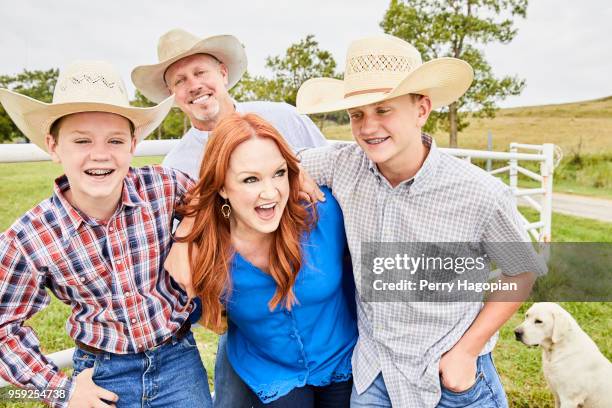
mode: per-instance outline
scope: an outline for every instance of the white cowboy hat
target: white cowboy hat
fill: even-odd
[[[164,79],[164,75],[169,66],[183,58],[200,53],[212,55],[226,66],[228,70],[228,89],[232,87],[241,79],[247,68],[247,57],[243,46],[237,38],[231,35],[220,35],[204,38],[199,38],[190,33],[180,29],[173,29],[160,37],[158,44],[158,64],[138,66],[132,72],[131,77],[134,84],[142,93],[145,97],[154,102],[159,102],[170,94]]]
[[[69,114],[83,112],[106,112],[120,115],[131,121],[135,127],[134,136],[138,142],[142,140],[159,126],[171,108],[174,100],[173,96],[169,97],[158,105],[153,107],[139,108],[130,106],[127,92],[119,74],[111,64],[103,61],[76,61],[60,71],[53,95],[53,103],[45,103],[9,90],[0,88],[0,101],[15,124],[30,141],[46,151],[45,137],[49,133],[51,125],[58,119]]]
[[[396,37],[388,35],[378,35],[357,40],[351,43],[347,53],[344,80],[329,78],[312,78],[303,83],[298,91],[296,103],[299,112],[309,114],[336,111],[371,104],[411,93],[425,95],[431,99],[434,109],[454,102],[466,92],[473,79],[473,70],[467,62],[454,58],[439,58],[423,63],[419,52],[410,44]]]

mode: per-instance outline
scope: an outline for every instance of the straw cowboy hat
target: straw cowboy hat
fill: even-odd
[[[46,151],[45,137],[49,133],[51,125],[58,119],[69,114],[83,112],[106,112],[120,115],[131,121],[135,127],[134,135],[138,143],[159,126],[173,105],[174,96],[169,97],[158,105],[153,107],[141,108],[130,106],[127,92],[119,74],[111,64],[103,61],[77,61],[61,70],[55,87],[52,103],[45,103],[9,90],[0,88],[0,101],[9,115],[16,125],[30,141]]]
[[[320,113],[346,109],[371,104],[411,93],[425,95],[431,99],[434,109],[454,102],[466,92],[473,79],[473,70],[467,62],[454,58],[439,58],[423,63],[419,52],[410,44],[396,37],[388,35],[378,35],[357,40],[351,43],[347,53],[344,80],[329,78],[312,78],[303,83],[297,94],[297,108],[300,113]]]
[[[232,87],[241,79],[247,68],[247,57],[243,46],[237,38],[231,35],[220,35],[203,38],[199,38],[181,29],[173,29],[160,37],[158,44],[158,64],[138,66],[132,72],[131,77],[133,82],[146,98],[154,102],[158,102],[170,95],[163,76],[170,65],[183,58],[200,53],[212,55],[226,66],[228,70],[228,89]]]

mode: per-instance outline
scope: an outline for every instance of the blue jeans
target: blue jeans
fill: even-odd
[[[441,385],[441,398],[436,408],[456,408],[460,407],[471,408],[507,408],[508,404],[505,393],[498,374],[496,370],[490,353],[478,357],[477,362],[477,371],[475,384],[467,390],[458,393],[448,390]],[[364,408],[368,407],[377,408],[391,408],[391,402],[381,373],[377,377],[364,393],[358,395],[354,386],[351,398],[351,408]]]
[[[314,386],[308,385],[301,387],[295,388],[288,394],[276,400],[266,403],[261,402],[255,393],[251,392],[252,401],[255,408],[349,408],[350,399],[352,387],[352,379],[347,381],[332,383],[326,386]]]
[[[382,373],[380,373],[365,391],[360,396],[357,391],[354,385],[353,387],[350,402],[350,408],[391,408],[392,406],[383,378]]]
[[[219,337],[218,347],[215,365],[214,382],[215,395],[214,404],[214,408],[251,408],[251,393],[248,387],[235,372],[230,363],[227,357],[226,347],[227,343],[227,333]]]
[[[179,340],[173,338],[169,343],[144,352],[124,355],[111,353],[93,354],[76,347],[73,357],[74,377],[86,368],[93,368],[93,380],[95,384],[118,395],[119,399],[116,403],[116,408],[153,408],[160,407],[178,408],[213,407],[206,372],[202,363],[192,332]]]

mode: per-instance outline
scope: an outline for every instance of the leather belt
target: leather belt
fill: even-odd
[[[172,335],[156,346],[157,347],[165,345],[171,342],[173,339],[180,340],[186,336],[189,332],[191,327],[191,322],[187,319],[177,331]],[[79,341],[75,341],[77,347],[87,352],[94,354],[102,354],[107,352],[89,345],[83,343]]]

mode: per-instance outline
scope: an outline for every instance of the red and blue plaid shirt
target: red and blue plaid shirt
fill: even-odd
[[[73,383],[41,353],[38,339],[31,328],[22,324],[49,303],[50,299],[46,289],[50,289],[56,297],[71,307],[72,312],[66,324],[67,333],[75,340],[105,351],[122,354],[139,352],[155,347],[172,335],[188,317],[191,307],[189,300],[163,268],[163,262],[171,246],[174,209],[194,183],[182,172],[159,166],[131,169],[125,178],[121,201],[111,218],[103,223],[88,217],[70,205],[64,196],[70,185],[64,175],[56,180],[53,196],[42,202],[24,215],[0,236],[0,374],[8,381],[21,387],[44,389],[69,389],[72,393]]]

